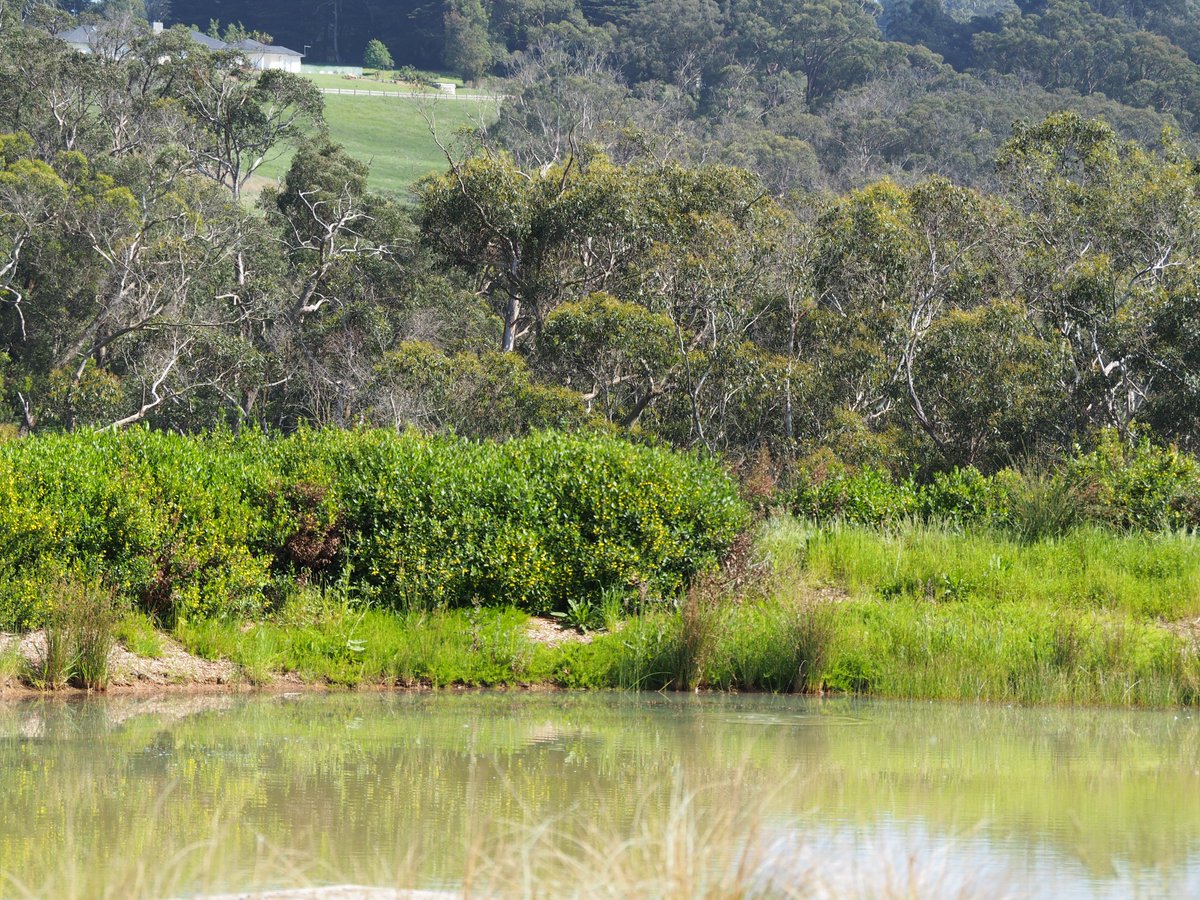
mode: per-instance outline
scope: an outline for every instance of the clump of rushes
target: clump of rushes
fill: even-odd
[[[109,680],[109,655],[115,642],[116,612],[115,592],[95,579],[64,577],[46,587],[53,595],[46,605],[48,610],[44,622],[45,647],[40,665],[33,678],[35,684],[42,689],[57,690],[69,684],[91,691],[106,690]]]
[[[39,666],[35,672],[33,678],[35,685],[43,690],[57,690],[66,686],[74,665],[70,636],[68,616],[70,611],[69,606],[60,599],[48,612],[44,624],[44,650]]]
[[[104,691],[110,680],[109,656],[115,642],[116,600],[114,591],[95,581],[79,581],[72,584],[70,634],[75,664],[72,683],[89,691]]]
[[[835,632],[829,610],[817,601],[795,600],[778,600],[742,616],[743,621],[735,633],[751,645],[735,647],[730,656],[738,663],[738,687],[750,690],[767,690],[773,692],[804,692],[812,687],[819,687]],[[753,636],[760,636],[758,642],[753,641]]]
[[[706,664],[712,652],[720,616],[722,599],[722,586],[714,576],[704,576],[696,581],[687,592],[679,612],[679,632],[675,677],[672,685],[674,689],[686,691],[696,688],[702,679]]]

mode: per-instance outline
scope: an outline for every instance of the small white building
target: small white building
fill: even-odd
[[[295,73],[301,73],[303,54],[285,47],[266,44],[250,38],[242,41],[227,45],[227,49],[233,49],[241,51],[256,70],[277,69]]]
[[[212,51],[237,51],[243,54],[252,67],[259,70],[278,69],[300,74],[303,54],[285,47],[267,44],[251,39],[229,43],[192,29],[189,34],[194,42]],[[58,33],[57,37],[79,52],[89,54],[95,53],[114,58],[122,57],[129,49],[123,45],[114,46],[110,31],[94,25],[82,25],[73,29]],[[155,34],[161,34],[164,27],[161,22],[154,22],[152,27]]]

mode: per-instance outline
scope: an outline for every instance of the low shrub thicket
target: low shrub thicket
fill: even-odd
[[[256,434],[188,437],[136,429],[119,434],[86,432],[13,441],[0,445],[0,627],[21,628],[40,623],[46,614],[43,586],[71,571],[106,582],[132,605],[161,618],[256,615],[308,581],[342,579],[356,595],[402,611],[495,603],[539,612],[566,608],[568,598],[598,595],[606,589],[674,594],[696,573],[713,565],[747,521],[734,484],[714,461],[601,436],[542,433],[500,444],[378,431],[304,431],[282,439]]]
[[[938,473],[923,484],[911,477],[901,479],[873,466],[854,469],[825,458],[801,469],[785,501],[794,514],[818,522],[837,520],[868,526],[894,525],[909,520],[939,521],[998,527],[1030,540],[1062,535],[1078,524],[1093,523],[1125,530],[1197,529],[1200,525],[1200,461],[1175,449],[1157,446],[1136,433],[1126,441],[1112,431],[1105,431],[1094,451],[1074,456],[1052,473],[1024,473],[1008,468],[988,477],[970,466]]]

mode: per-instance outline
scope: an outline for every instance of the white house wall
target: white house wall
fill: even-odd
[[[260,54],[252,57],[251,62],[254,68],[261,70],[278,69],[296,73],[301,73],[301,58],[292,56],[271,54]]]

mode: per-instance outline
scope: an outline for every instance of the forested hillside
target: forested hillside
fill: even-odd
[[[171,19],[179,22],[242,21],[297,49],[308,44],[313,60],[359,64],[368,40],[381,39],[399,65],[451,69],[469,78],[503,78],[517,98],[495,138],[525,161],[539,163],[571,137],[612,148],[631,135],[680,161],[720,161],[754,170],[772,191],[822,188],[845,190],[887,175],[910,181],[935,172],[970,184],[991,184],[992,159],[1017,118],[1036,120],[1062,108],[1104,118],[1124,137],[1153,142],[1165,126],[1176,128],[1190,141],[1200,119],[1200,7],[1198,0],[983,0],[801,0],[359,0],[266,0],[249,6],[240,0],[174,0]]]
[[[1194,150],[1190,8],[1055,3],[1034,9],[879,8],[840,0],[558,2],[488,4],[486,70],[510,78],[499,124],[448,146],[447,170],[418,184],[411,198],[380,196],[367,189],[368,167],[326,138],[320,93],[303,76],[248,71],[235,53],[207,53],[176,28],[157,36],[116,7],[97,20],[114,53],[81,56],[48,34],[69,20],[46,6],[3,7],[0,52],[0,333],[5,421],[14,433],[147,423],[179,430],[361,423],[499,438],[543,427],[590,427],[748,458],[767,448],[776,459],[811,459],[817,451],[903,473],[973,465],[985,471],[1092,446],[1102,429],[1148,434],[1194,449],[1200,441],[1200,170]],[[411,24],[441,38],[475,6],[411,6]],[[250,203],[242,189],[282,149],[295,154],[284,180]],[[345,42],[377,31],[406,62],[394,15],[339,29]],[[273,3],[235,17],[297,45]],[[177,0],[174,19],[235,18],[230,8]],[[293,22],[329,23],[337,2],[295,15]],[[1066,17],[1096,41],[1071,39],[1046,17]]]

